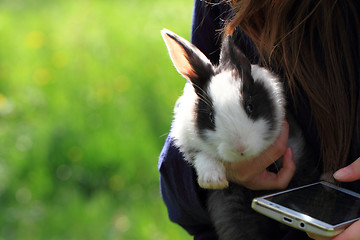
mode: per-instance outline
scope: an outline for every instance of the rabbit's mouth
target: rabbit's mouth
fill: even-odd
[[[220,157],[223,161],[232,162],[244,161],[250,159],[255,156],[255,154],[250,152],[248,147],[241,145],[242,146],[236,145],[235,147],[231,147],[227,144],[223,143],[218,146],[218,153]]]

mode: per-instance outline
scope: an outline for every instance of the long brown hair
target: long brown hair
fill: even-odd
[[[293,94],[301,86],[310,102],[311,113],[316,125],[321,145],[321,157],[323,161],[324,172],[332,172],[345,165],[349,153],[355,125],[359,117],[359,70],[360,66],[359,51],[360,40],[359,35],[360,28],[359,21],[359,6],[353,6],[356,1],[346,0],[337,1],[325,0],[301,0],[297,1],[277,0],[256,1],[248,0],[230,0],[235,15],[225,28],[225,34],[232,34],[238,26],[253,39],[263,60],[271,65],[280,66],[288,80],[290,88]]]

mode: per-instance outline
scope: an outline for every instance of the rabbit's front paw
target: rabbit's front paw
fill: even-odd
[[[212,169],[214,170],[208,171],[198,176],[198,183],[200,187],[208,189],[222,189],[227,188],[229,184],[227,180],[224,172],[220,170]]]

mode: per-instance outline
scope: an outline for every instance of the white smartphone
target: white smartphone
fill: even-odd
[[[343,231],[349,225],[360,218],[360,194],[351,191],[326,182],[318,182],[312,184],[284,191],[253,199],[252,204],[252,208],[260,213],[292,227],[308,232],[324,236],[331,237],[336,235]]]

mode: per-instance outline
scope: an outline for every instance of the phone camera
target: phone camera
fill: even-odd
[[[300,222],[299,225],[300,228],[305,228],[305,223],[304,222]]]

